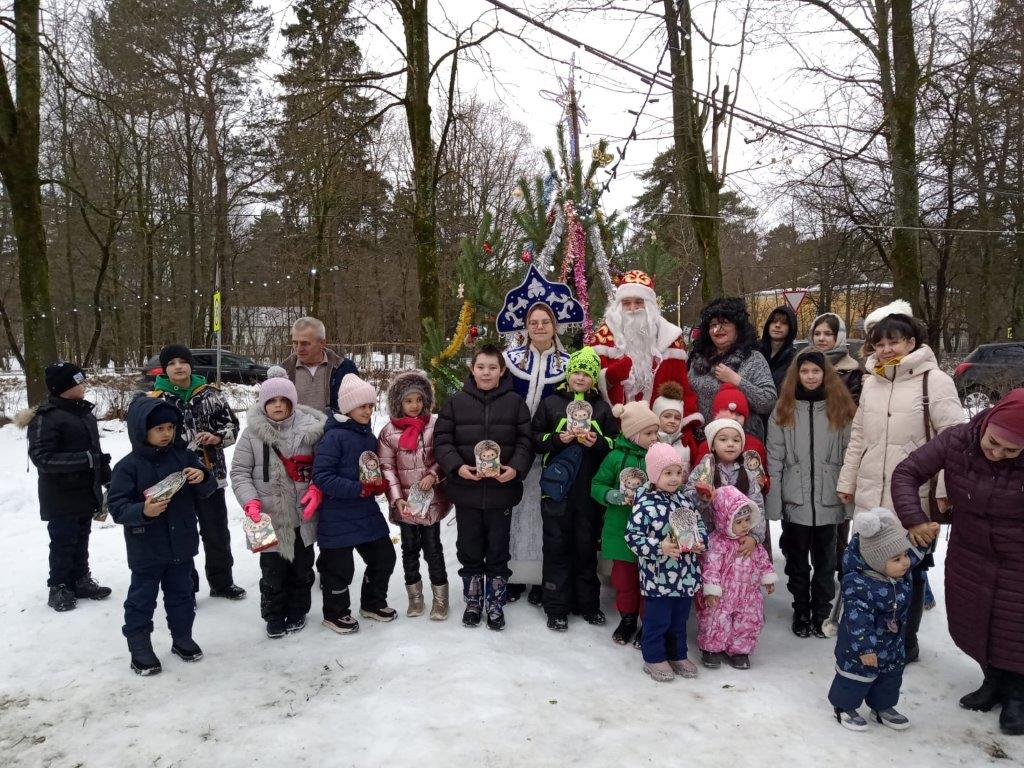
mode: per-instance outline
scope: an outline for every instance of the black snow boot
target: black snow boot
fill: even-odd
[[[74,586],[74,593],[77,599],[81,599],[102,600],[108,598],[112,592],[111,588],[99,585],[92,577],[90,573],[87,573],[77,581]]]
[[[1000,730],[1003,734],[1016,736],[1024,735],[1024,675],[1004,671],[1001,675],[1003,691],[1003,698],[999,721]]]
[[[240,600],[245,598],[247,593],[245,589],[233,583],[232,583],[221,589],[215,589],[211,588],[210,593],[211,597],[225,598],[231,600]]]
[[[1002,696],[1001,682],[997,671],[987,667],[982,685],[976,690],[963,696],[959,701],[961,707],[968,710],[986,712],[990,711],[995,705],[1000,703]]]
[[[140,676],[149,676],[161,673],[162,667],[152,648],[151,638],[149,634],[140,634],[127,639],[127,643],[131,656],[131,669]]]
[[[918,632],[923,614],[925,585],[923,580],[913,582],[908,617],[905,644],[906,664],[917,662],[919,658]]]
[[[203,652],[190,636],[183,638],[174,638],[172,644],[172,653],[177,656],[183,661],[188,662],[196,662],[203,658]]]
[[[463,577],[465,608],[462,621],[464,626],[471,627],[476,627],[480,625],[483,609],[483,592],[484,578],[482,574],[473,576]]]
[[[797,637],[806,638],[810,636],[812,632],[812,627],[809,615],[799,611],[794,614],[792,625],[792,631]]]
[[[642,648],[642,642],[643,626],[642,621],[638,624],[636,633],[633,639],[633,647],[638,650]]]
[[[527,600],[529,604],[539,607],[543,605],[543,591],[541,586],[537,585],[534,585],[530,587],[527,597]]]
[[[59,612],[63,612],[71,610],[75,608],[77,604],[77,599],[74,592],[65,585],[60,585],[49,588],[48,606]]]
[[[505,620],[503,611],[507,598],[507,580],[501,577],[494,577],[489,580],[488,589],[487,612],[487,627],[492,630],[499,631],[505,629]]]
[[[622,614],[621,619],[619,624],[613,633],[612,638],[615,643],[621,645],[626,645],[630,643],[637,630],[638,618],[638,614]]]

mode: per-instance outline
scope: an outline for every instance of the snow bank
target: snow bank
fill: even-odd
[[[901,706],[914,726],[901,734],[873,725],[866,735],[845,731],[832,718],[826,695],[832,675],[832,641],[796,638],[789,632],[789,597],[784,589],[766,599],[767,623],[750,671],[702,670],[697,680],[658,685],[642,675],[640,652],[610,642],[615,614],[608,591],[603,602],[612,624],[596,629],[574,618],[566,635],[546,630],[541,611],[522,600],[507,610],[508,627],[502,634],[461,627],[454,525],[442,529],[453,592],[453,615],[444,623],[408,618],[400,563],[391,582],[390,599],[402,614],[386,626],[363,619],[358,634],[344,638],[320,626],[318,589],[308,627],[298,635],[269,641],[259,615],[258,558],[244,550],[240,510],[229,494],[236,581],[250,591],[247,599],[236,603],[200,596],[194,636],[206,653],[202,662],[188,666],[172,656],[162,608],[158,608],[153,643],[165,667],[161,676],[143,679],[132,674],[121,630],[121,604],[129,582],[122,532],[111,523],[93,525],[92,572],[115,592],[107,602],[83,602],[71,613],[57,614],[46,607],[46,531],[38,518],[34,469],[25,472],[25,434],[9,425],[0,429],[0,452],[10,463],[0,482],[0,560],[5,566],[0,601],[0,762],[5,766],[346,766],[350,765],[485,766],[768,765],[806,766],[851,765],[985,765],[999,756],[1024,761],[1024,741],[999,736],[996,715],[960,711],[956,699],[981,681],[978,667],[954,648],[945,629],[941,570],[932,571],[939,607],[924,616],[921,662],[907,669]],[[122,422],[101,422],[102,444],[117,460],[129,449]],[[691,619],[690,648],[694,654],[695,625]]]

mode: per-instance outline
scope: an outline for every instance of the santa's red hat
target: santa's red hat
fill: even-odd
[[[615,298],[617,302],[627,298],[638,298],[650,303],[656,303],[657,299],[654,289],[653,280],[644,272],[640,270],[630,270],[623,275],[616,289]]]

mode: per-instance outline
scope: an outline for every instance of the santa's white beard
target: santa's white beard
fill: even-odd
[[[654,375],[653,367],[656,355],[656,336],[652,332],[650,319],[645,308],[633,311],[621,313],[621,327],[614,332],[616,346],[623,350],[632,360],[631,373],[624,383],[626,397],[631,400],[638,395],[646,392],[652,387]]]

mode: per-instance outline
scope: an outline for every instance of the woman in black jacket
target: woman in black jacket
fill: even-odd
[[[446,477],[448,498],[455,505],[458,533],[456,545],[467,608],[463,616],[464,626],[478,626],[483,612],[484,583],[487,579],[487,626],[495,630],[503,629],[505,624],[503,609],[507,596],[510,530],[512,509],[522,498],[523,482],[534,459],[529,410],[525,402],[514,390],[499,347],[484,341],[475,350],[469,377],[461,390],[450,397],[442,408],[435,426],[435,457]],[[475,449],[484,440],[498,444],[500,469],[496,477],[478,474]]]
[[[111,588],[98,585],[89,572],[88,547],[92,518],[103,508],[103,487],[110,481],[110,456],[101,450],[93,404],[85,400],[85,372],[73,363],[57,362],[45,368],[45,381],[51,396],[36,408],[19,413],[15,423],[28,428],[29,456],[38,471],[38,492],[41,519],[47,522],[49,538],[49,606],[60,613],[75,608],[78,599],[103,599],[111,595]]]

